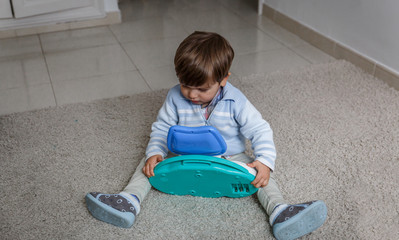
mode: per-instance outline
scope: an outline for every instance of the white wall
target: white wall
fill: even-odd
[[[118,5],[118,1],[116,0],[104,0],[104,6],[105,12],[118,12],[120,11]]]
[[[325,36],[349,48],[399,74],[399,0],[265,0],[265,3],[276,10],[305,25],[315,30]]]

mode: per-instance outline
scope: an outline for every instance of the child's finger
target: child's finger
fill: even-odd
[[[256,176],[256,177],[252,183],[251,184],[255,186],[257,188],[259,188],[260,187],[262,182],[262,178],[260,176]]]
[[[145,169],[145,175],[148,177],[150,177],[149,173],[149,169],[147,164],[146,166]]]
[[[252,163],[249,163],[246,165],[252,168],[255,168],[255,165]]]
[[[268,179],[267,179],[265,180],[264,180],[261,186],[262,187],[264,187],[268,185]]]
[[[152,169],[153,171],[152,164],[150,163],[146,165],[145,168],[145,174],[147,177],[151,177],[153,176],[153,172]]]
[[[145,164],[142,170],[143,172],[147,177],[146,169],[146,165]]]

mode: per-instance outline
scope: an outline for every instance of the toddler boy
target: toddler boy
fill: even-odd
[[[140,211],[140,204],[148,193],[151,187],[148,178],[154,176],[154,169],[157,164],[168,157],[167,140],[168,131],[171,126],[176,125],[195,127],[208,125],[216,128],[220,132],[227,144],[227,149],[222,158],[232,161],[244,163],[258,171],[252,184],[258,188],[257,196],[261,204],[269,216],[269,221],[273,229],[274,236],[278,239],[294,239],[314,231],[323,224],[327,216],[327,208],[323,201],[313,201],[300,204],[290,205],[284,199],[277,185],[272,172],[275,166],[276,152],[271,128],[256,109],[240,91],[228,82],[230,67],[234,57],[234,51],[226,39],[216,33],[202,32],[194,32],[185,39],[177,49],[174,61],[176,73],[180,83],[169,91],[165,101],[159,112],[156,120],[153,124],[149,142],[146,151],[146,155],[141,161],[130,181],[121,193],[115,194],[90,193],[86,195],[87,206],[92,215],[98,219],[120,227],[132,227],[136,216]],[[255,158],[254,160],[245,154],[245,139],[250,139]]]

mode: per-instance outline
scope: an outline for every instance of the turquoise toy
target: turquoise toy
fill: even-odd
[[[155,176],[148,178],[153,187],[165,193],[177,195],[188,195],[215,198],[218,197],[230,197],[235,198],[249,196],[259,190],[250,183],[254,180],[255,175],[249,172],[245,167],[231,161],[225,159],[206,155],[223,154],[226,150],[226,145],[220,133],[214,128],[209,126],[192,128],[192,127],[174,126],[170,128],[168,136],[168,146],[171,152],[180,154],[188,152],[196,154],[190,155],[183,155],[166,159],[158,164],[154,170]],[[187,147],[181,148],[179,144],[175,143],[181,143]],[[209,148],[203,146],[209,146],[209,142],[214,143]]]

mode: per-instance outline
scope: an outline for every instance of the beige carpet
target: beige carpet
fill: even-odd
[[[273,239],[266,215],[254,196],[240,199],[210,199],[187,196],[173,196],[151,190],[132,229],[120,229],[96,220],[86,210],[84,197],[87,192],[98,191],[109,193],[119,192],[126,185],[138,162],[143,156],[150,131],[150,127],[166,94],[166,90],[157,92],[73,105],[15,114],[0,117],[0,239],[7,239]],[[293,203],[316,199],[324,199],[329,209],[327,221],[324,226],[303,239],[399,239],[399,93],[388,86],[344,61],[337,61],[332,63],[311,66],[297,71],[281,71],[262,76],[249,76],[243,79],[232,79],[233,83],[243,91],[269,122],[274,130],[278,154],[276,174],[285,197]]]

